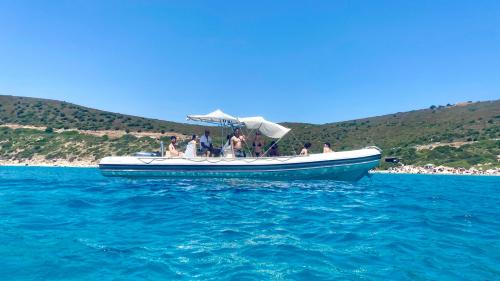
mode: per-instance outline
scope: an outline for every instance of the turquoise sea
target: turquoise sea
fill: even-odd
[[[275,182],[242,180],[147,180],[113,179],[102,177],[97,169],[67,168],[0,167],[0,280],[324,280],[500,280],[500,177],[397,175],[375,175],[355,183],[324,181]]]

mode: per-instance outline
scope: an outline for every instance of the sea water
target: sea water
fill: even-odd
[[[375,175],[355,183],[327,181],[275,181],[193,179],[185,180],[161,180],[104,178],[97,169],[70,168],[0,167],[0,280],[333,280],[500,280],[500,177],[472,176]]]

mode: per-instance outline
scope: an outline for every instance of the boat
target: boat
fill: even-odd
[[[99,167],[103,175],[114,177],[180,178],[245,178],[279,180],[293,180],[316,179],[351,181],[356,181],[367,175],[368,171],[378,166],[381,158],[381,150],[373,146],[356,150],[314,154],[304,156],[298,155],[269,157],[265,156],[257,157],[235,157],[230,154],[222,155],[215,157],[171,157],[164,154],[163,145],[159,155],[142,153],[131,156],[112,156],[103,158],[99,163]],[[188,120],[217,124],[221,126],[223,135],[225,130],[232,130],[236,128],[245,128],[249,130],[259,130],[263,135],[276,140],[276,145],[291,129],[267,120],[262,117],[249,117],[237,118],[218,110],[211,113],[203,115],[188,115]]]

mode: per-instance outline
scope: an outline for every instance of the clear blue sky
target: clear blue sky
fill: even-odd
[[[59,99],[100,109],[168,120],[183,121],[187,113],[204,113],[220,108],[234,115],[262,115],[273,121],[295,121],[321,123],[351,119],[422,108],[437,104],[496,99],[500,99],[500,1],[250,1],[8,1],[0,0],[0,93],[16,95]]]

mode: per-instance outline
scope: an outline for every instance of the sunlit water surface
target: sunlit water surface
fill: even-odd
[[[147,180],[113,179],[102,177],[97,169],[10,167],[0,167],[0,280],[291,280],[500,280],[500,177],[393,175],[375,175],[355,183],[324,181],[272,182],[248,180]]]

